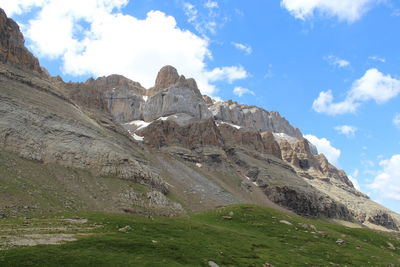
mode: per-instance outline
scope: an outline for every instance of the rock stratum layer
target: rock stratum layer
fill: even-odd
[[[88,80],[82,83],[64,83],[60,77],[49,77],[29,51],[23,45],[24,41],[17,25],[0,11],[1,50],[0,63],[0,150],[14,153],[41,166],[57,165],[88,172],[99,180],[109,177],[127,182],[125,191],[122,183],[115,193],[98,185],[87,192],[92,200],[102,198],[103,191],[112,200],[95,203],[110,203],[106,209],[134,212],[136,206],[166,214],[179,214],[189,211],[198,211],[235,203],[253,203],[291,211],[308,216],[319,216],[350,221],[369,226],[398,230],[400,225],[400,216],[370,200],[367,196],[356,190],[344,172],[331,165],[302,134],[277,112],[240,104],[230,100],[221,102],[202,95],[193,79],[187,79],[171,66],[164,66],[157,75],[154,86],[148,89],[120,75],[114,75]],[[36,190],[32,195],[39,194]]]

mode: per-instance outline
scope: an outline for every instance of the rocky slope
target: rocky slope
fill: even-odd
[[[304,138],[298,128],[292,126],[277,112],[270,112],[254,106],[242,105],[232,101],[217,102],[201,94],[194,79],[187,79],[171,66],[163,67],[157,75],[154,87],[147,89],[137,83],[119,75],[90,79],[83,83],[64,83],[60,77],[49,77],[23,44],[23,38],[15,23],[0,12],[1,47],[0,80],[0,148],[45,166],[52,164],[89,171],[94,177],[110,177],[144,185],[148,193],[143,201],[130,202],[132,207],[121,206],[121,201],[113,201],[112,210],[129,210],[138,205],[146,209],[150,206],[171,214],[202,210],[233,203],[252,203],[290,210],[303,215],[329,217],[398,230],[400,225],[399,215],[378,205],[356,190],[344,172],[337,169]],[[88,194],[98,197],[99,193],[89,190]],[[124,191],[112,194],[124,196]],[[8,177],[0,177],[6,182]],[[131,190],[131,195],[139,195]]]

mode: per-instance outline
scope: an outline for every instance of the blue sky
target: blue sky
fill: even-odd
[[[231,99],[247,104],[257,105],[268,110],[277,110],[319,147],[337,167],[344,169],[358,184],[361,190],[383,205],[400,212],[400,114],[400,3],[395,0],[343,0],[339,1],[323,0],[254,0],[250,1],[220,0],[173,0],[169,1],[153,0],[69,0],[0,0],[0,6],[19,23],[25,35],[28,47],[40,60],[42,65],[53,75],[60,75],[67,81],[84,81],[89,77],[119,73],[141,83],[146,87],[151,87],[158,69],[167,64],[175,65],[180,73],[196,79],[202,92],[224,100]]]

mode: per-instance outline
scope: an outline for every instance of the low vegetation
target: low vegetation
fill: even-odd
[[[271,209],[250,205],[236,205],[223,207],[213,211],[187,216],[170,218],[164,217],[103,213],[85,213],[41,215],[28,217],[0,219],[0,266],[209,266],[210,260],[221,266],[400,266],[400,239],[393,233],[382,233],[366,229],[353,229],[317,220],[311,220],[298,216],[281,213]]]

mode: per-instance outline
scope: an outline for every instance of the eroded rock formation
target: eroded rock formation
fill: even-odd
[[[43,73],[43,71],[39,64],[39,61],[28,51],[24,45],[24,38],[21,32],[20,32],[18,24],[14,21],[6,16],[4,10],[0,8],[0,62],[10,64],[19,68],[27,69],[41,74]]]

